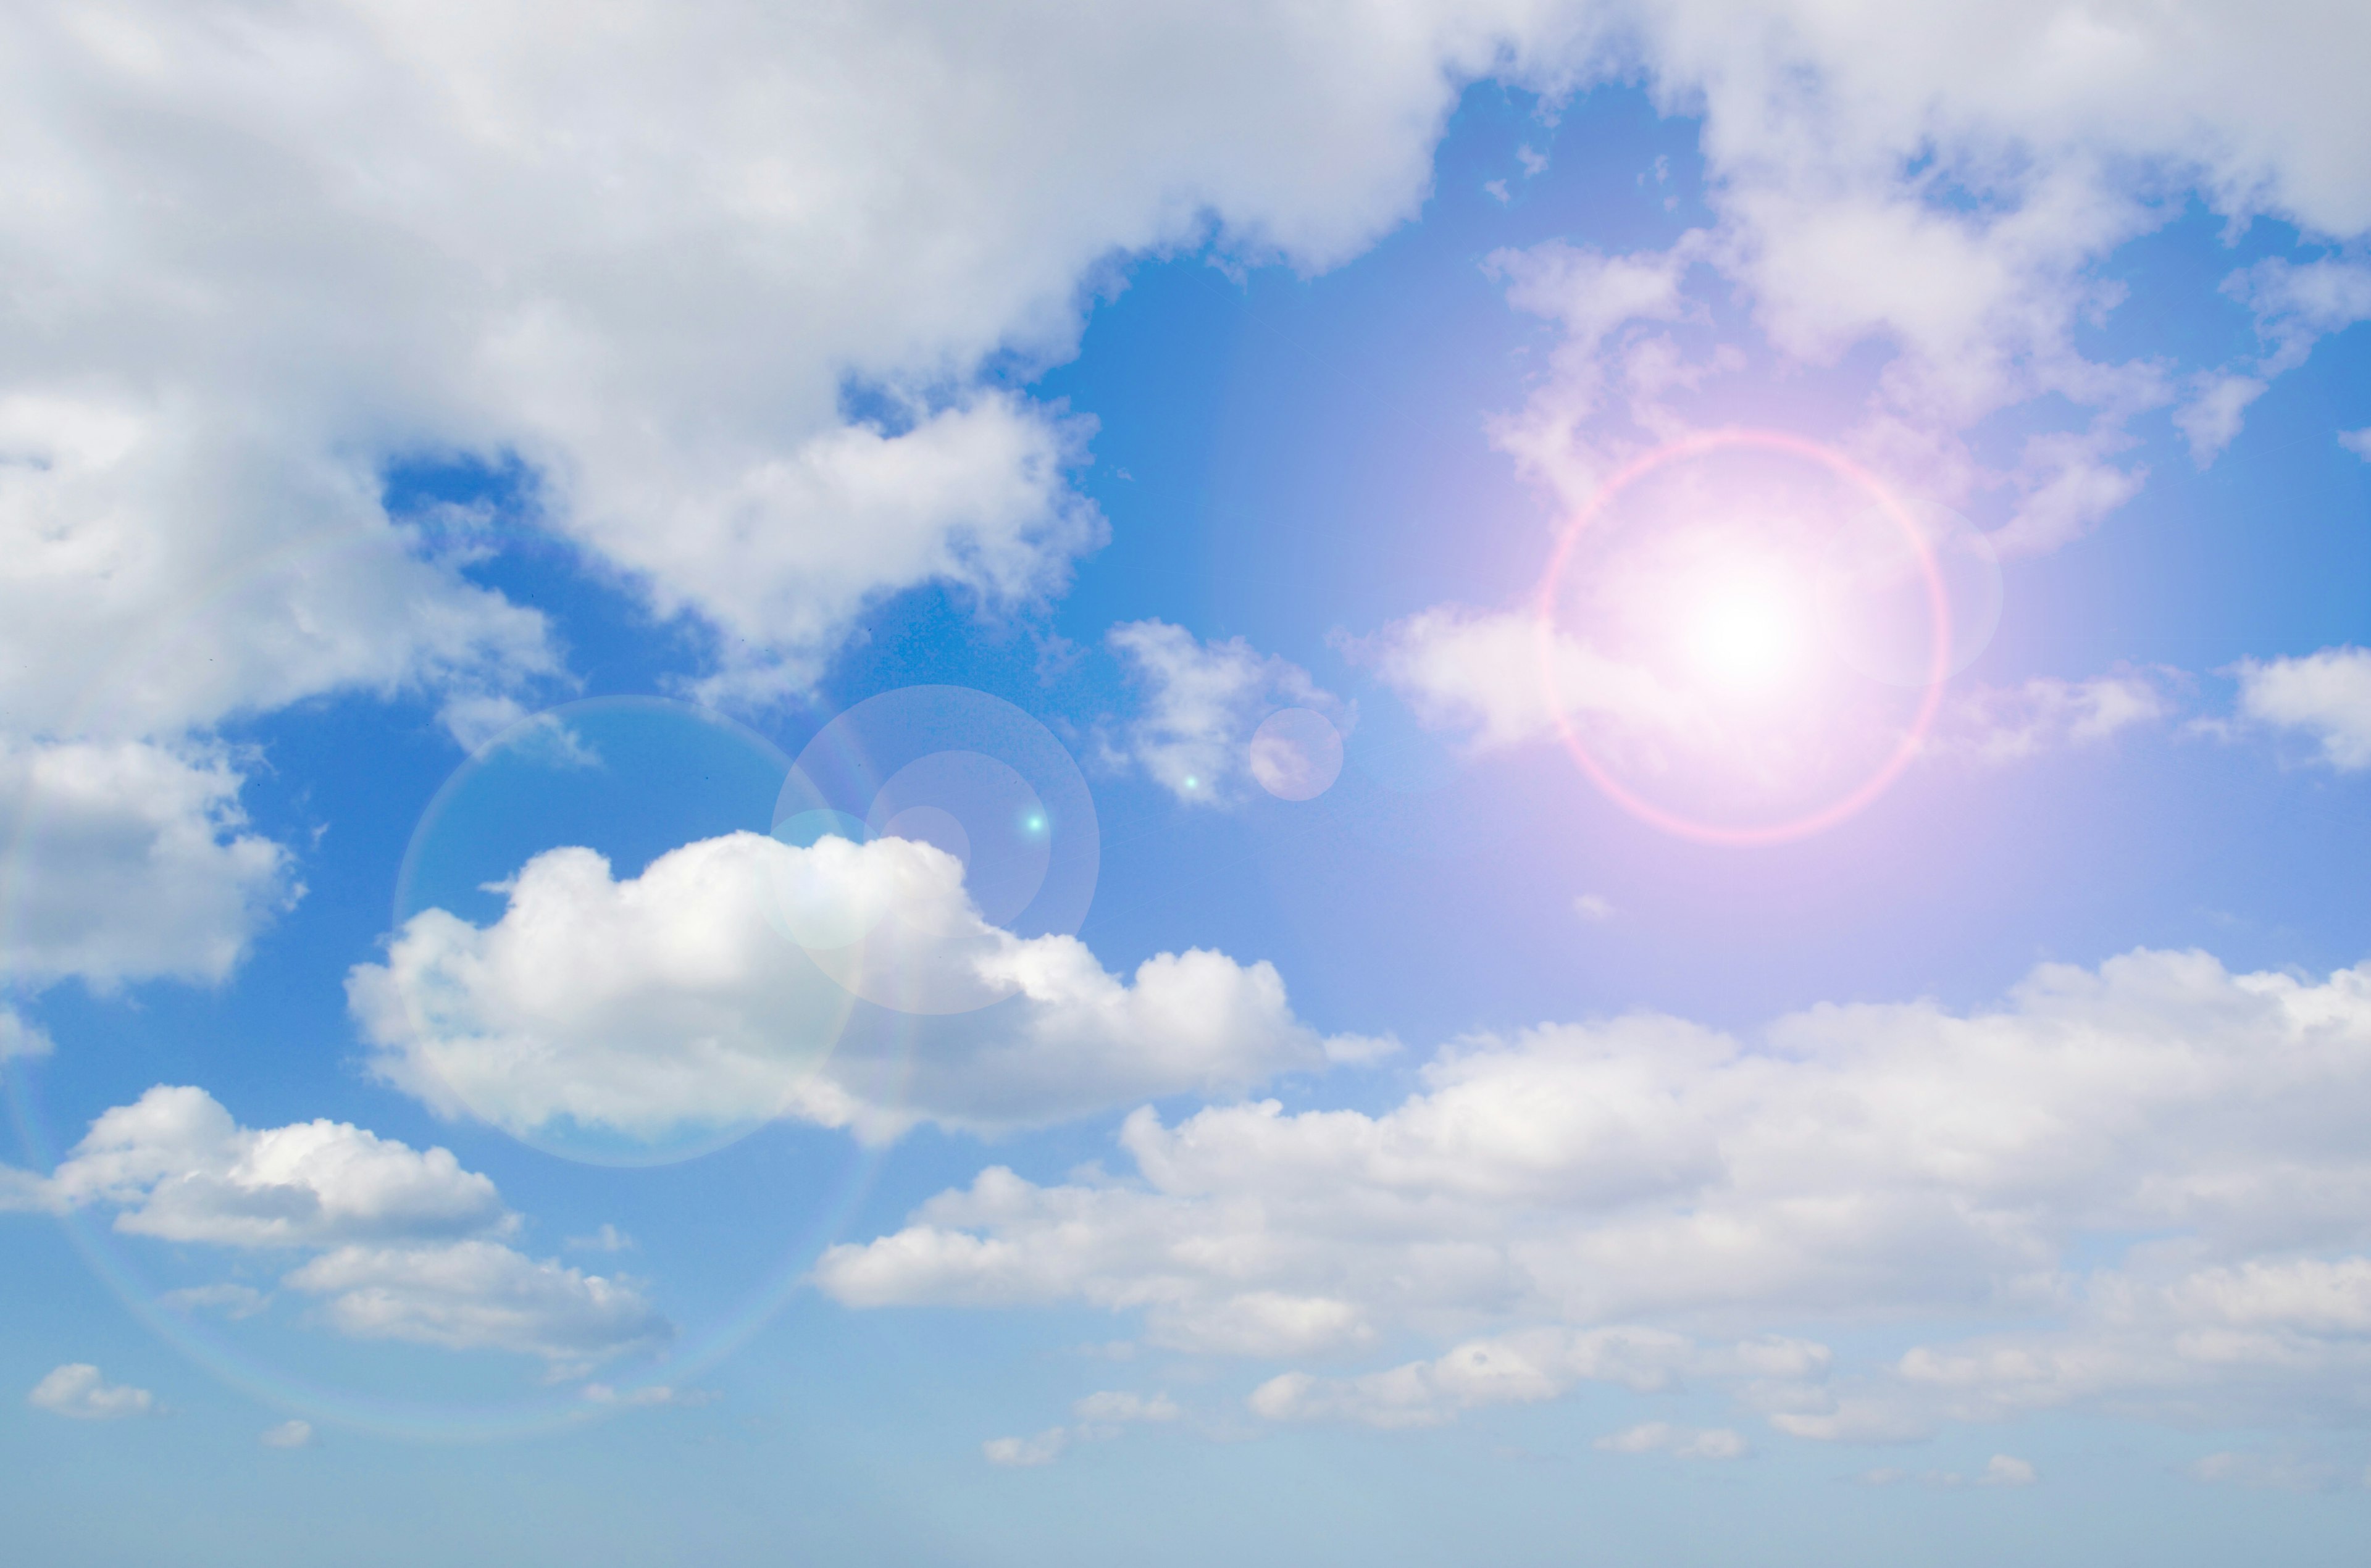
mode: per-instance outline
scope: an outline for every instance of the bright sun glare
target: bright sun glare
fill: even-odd
[[[1703,678],[1719,688],[1741,694],[1762,694],[1789,682],[1801,672],[1809,640],[1799,594],[1775,574],[1754,574],[1710,583],[1690,596],[1680,628],[1685,654]]]

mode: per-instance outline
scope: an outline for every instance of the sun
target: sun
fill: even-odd
[[[1766,696],[1797,683],[1807,672],[1815,628],[1798,575],[1769,562],[1687,585],[1678,607],[1676,629],[1681,655],[1699,681],[1720,693],[1741,697]]]

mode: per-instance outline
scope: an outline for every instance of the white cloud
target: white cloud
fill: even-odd
[[[269,1307],[272,1297],[253,1287],[229,1281],[204,1286],[180,1287],[166,1291],[158,1298],[159,1304],[181,1311],[218,1311],[233,1320],[255,1316]]]
[[[600,28],[555,29],[543,4],[392,8],[372,0],[244,17],[236,28],[156,0],[98,11],[60,2],[11,12],[0,179],[29,192],[0,222],[23,298],[0,391],[1,620],[25,657],[8,711],[59,710],[83,670],[227,580],[239,605],[203,634],[214,658],[157,661],[128,704],[179,725],[330,689],[448,686],[467,709],[553,669],[541,621],[411,550],[379,509],[377,466],[407,453],[524,463],[546,520],[718,634],[716,691],[806,674],[870,598],[933,578],[1004,603],[1052,587],[1100,525],[1064,478],[1082,432],[1061,413],[979,383],[989,357],[1059,358],[1116,259],[1215,239],[1225,255],[1325,268],[1416,212],[1460,83],[1486,71],[1551,90],[1643,70],[1667,106],[1701,114],[1712,225],[1686,250],[1740,283],[1775,344],[1816,359],[1870,337],[1896,345],[1884,418],[1961,424],[2010,399],[2056,391],[2110,411],[2169,392],[2074,353],[2071,326],[2111,302],[2095,271],[2115,246],[2180,209],[2130,199],[2124,171],[2145,167],[2235,216],[2267,211],[2338,236],[2371,224],[2350,17],[2250,17],[2203,0],[2104,18],[2065,0],[2020,0],[2003,13],[1833,13],[1788,0],[1604,8],[1501,0],[1305,8],[1146,5],[1098,28],[1008,5],[791,17],[721,6],[615,7]],[[1625,320],[1679,315],[1670,258],[1593,258],[1566,247],[1497,262],[1514,288],[1602,342]],[[2014,535],[2046,543],[2112,502],[2121,473],[2094,452],[2003,480],[2043,504]],[[325,554],[305,571],[249,571],[295,541],[341,532],[403,567]],[[2300,320],[2336,307],[2337,289],[2269,277],[2249,286]]]
[[[2123,671],[2077,681],[2039,676],[2013,688],[1978,686],[1951,698],[1928,747],[1943,755],[1963,755],[1989,764],[2022,760],[2045,752],[2099,743],[2128,729],[2163,720],[2174,710],[2174,671]]]
[[[1165,1394],[1156,1394],[1149,1398],[1128,1391],[1103,1390],[1085,1396],[1074,1403],[1073,1415],[1079,1422],[1098,1425],[1171,1422],[1180,1417],[1180,1408]]]
[[[153,1394],[147,1389],[106,1382],[98,1367],[89,1364],[67,1364],[52,1369],[29,1391],[27,1401],[34,1407],[74,1419],[103,1420],[150,1414],[156,1408]]]
[[[265,1447],[283,1450],[311,1447],[316,1434],[310,1424],[301,1419],[293,1419],[266,1429],[259,1435],[259,1442]]]
[[[284,1280],[289,1287],[322,1297],[322,1309],[331,1324],[353,1338],[395,1340],[457,1350],[492,1349],[542,1356],[562,1366],[587,1365],[630,1349],[653,1348],[672,1336],[672,1329],[631,1281],[587,1274],[550,1260],[533,1260],[499,1242],[475,1239],[397,1247],[348,1246],[322,1254],[295,1270]]]
[[[14,1057],[37,1057],[51,1055],[54,1048],[53,1041],[40,1025],[25,1018],[12,1008],[0,1003],[0,1063]]]
[[[2371,461],[2371,426],[2362,430],[2340,432],[2338,439],[2343,447],[2367,461]]]
[[[249,1248],[318,1247],[387,1237],[459,1236],[502,1227],[505,1216],[491,1180],[462,1169],[445,1148],[420,1152],[347,1124],[318,1121],[259,1131],[238,1127],[226,1110],[201,1089],[156,1086],[134,1103],[103,1112],[46,1183],[52,1202],[63,1206],[109,1205],[116,1210],[115,1228],[176,1242]]]
[[[2370,1312],[2370,1160],[2351,1131],[2371,1110],[2371,965],[2315,982],[2280,974],[2230,974],[2204,954],[2134,952],[2092,971],[2044,965],[2000,1008],[1959,1015],[1931,1002],[1816,1007],[1742,1038],[1648,1014],[1462,1041],[1425,1067],[1425,1089],[1385,1113],[1213,1106],[1171,1126],[1142,1110],[1121,1131],[1133,1175],[1039,1186],[1000,1168],[929,1201],[896,1233],[828,1250],[815,1270],[822,1288],[849,1305],[1083,1303],[1142,1315],[1148,1338],[1176,1348],[1278,1358],[1354,1352],[1402,1332],[1456,1336],[1505,1324],[1436,1360],[1328,1380],[1291,1372],[1262,1388],[1254,1408],[1273,1417],[1417,1424],[1494,1401],[1551,1398],[1590,1377],[1650,1389],[1681,1373],[1721,1381],[1793,1435],[1859,1442],[1922,1435],[1942,1422],[2106,1401],[2123,1409],[2306,1410],[2353,1374]],[[1996,1333],[1833,1374],[1819,1345],[1735,1338],[1782,1324],[1994,1322]],[[2069,1257],[2085,1239],[2142,1234],[2161,1239],[2086,1274]]]
[[[1068,1444],[1070,1435],[1066,1428],[1055,1427],[1031,1437],[1006,1436],[989,1440],[982,1445],[982,1454],[990,1464],[1007,1468],[1035,1468],[1052,1463]]]
[[[2039,1479],[2036,1467],[2028,1460],[2006,1455],[1996,1454],[1989,1458],[1983,1473],[1978,1479],[1977,1484],[2003,1486],[2022,1486],[2034,1484]]]
[[[1145,692],[1141,709],[1105,747],[1107,758],[1139,766],[1182,801],[1220,805],[1237,800],[1256,778],[1260,765],[1253,745],[1254,732],[1263,719],[1281,708],[1299,707],[1321,713],[1339,730],[1349,727],[1350,707],[1316,686],[1305,671],[1280,657],[1260,654],[1241,638],[1204,644],[1183,628],[1154,620],[1118,625],[1107,637]]]
[[[1602,924],[1614,918],[1618,912],[1610,900],[1601,894],[1585,893],[1576,896],[1573,902],[1574,912],[1583,919],[1593,924]]]
[[[2343,771],[2371,767],[2371,650],[2351,647],[2328,648],[2305,657],[2244,662],[2237,669],[2240,687],[2239,712],[2247,719],[2273,727],[2303,731],[2319,742],[2323,760]]]
[[[804,850],[746,832],[677,848],[623,882],[591,850],[563,848],[537,857],[511,883],[504,917],[481,929],[439,910],[415,917],[392,941],[385,965],[357,965],[348,982],[353,1009],[374,1048],[373,1070],[448,1114],[471,1113],[524,1132],[566,1118],[652,1140],[681,1128],[792,1115],[887,1137],[919,1118],[979,1128],[1041,1123],[1181,1090],[1216,1091],[1377,1052],[1377,1041],[1322,1038],[1293,1016],[1275,969],[1200,950],[1150,958],[1127,980],[1106,972],[1075,938],[1019,939],[985,922],[964,894],[961,862],[926,844],[887,837],[860,847],[831,836]],[[867,996],[917,997],[927,1017],[857,1002],[849,986]],[[797,948],[784,931],[808,935],[818,946]]]
[[[1483,611],[1441,605],[1393,624],[1352,646],[1429,726],[1469,731],[1476,746],[1495,749],[1554,734],[1558,714],[1600,716],[1631,730],[1663,734],[1683,732],[1703,721],[1685,694],[1673,690],[1647,670],[1612,659],[1561,630],[1544,638],[1536,617],[1526,611]]]
[[[589,1404],[605,1407],[630,1408],[648,1408],[664,1406],[698,1407],[713,1402],[717,1396],[709,1390],[677,1389],[670,1385],[646,1385],[621,1390],[605,1384],[596,1382],[584,1385],[580,1396]]]
[[[2292,1454],[2224,1451],[2203,1457],[2187,1468],[2192,1478],[2203,1483],[2234,1486],[2246,1490],[2305,1493],[2332,1490],[2342,1482],[2342,1472],[2336,1465]]]
[[[1752,1450],[1741,1434],[1729,1428],[1701,1429],[1662,1422],[1648,1422],[1597,1439],[1592,1447],[1603,1451],[1629,1454],[1667,1454],[1676,1458],[1726,1460],[1745,1458]]]
[[[176,748],[130,741],[18,745],[0,735],[0,833],[14,844],[13,905],[0,963],[35,988],[74,975],[99,987],[161,975],[217,984],[231,973],[261,927],[301,895],[287,849],[250,831],[237,801],[243,778],[220,749]]]
[[[1459,76],[1491,65],[1525,6],[1409,7],[1379,25],[1363,11],[1155,6],[1092,29],[1021,7],[932,7],[912,17],[627,5],[596,29],[556,29],[549,6],[391,7],[367,0],[220,25],[171,6],[133,1],[104,12],[47,5],[11,14],[1,178],[44,199],[13,203],[4,228],[20,294],[41,306],[17,328],[0,399],[44,423],[43,463],[11,467],[51,529],[37,564],[73,614],[191,598],[219,572],[329,526],[387,538],[373,469],[390,455],[515,455],[538,476],[543,513],[642,582],[661,609],[688,608],[718,630],[723,686],[805,672],[867,599],[933,577],[1003,600],[1047,587],[1100,525],[1065,481],[1080,432],[1058,412],[974,384],[980,362],[1008,346],[1035,360],[1069,352],[1089,282],[1112,258],[1218,237],[1226,252],[1322,268],[1352,255],[1417,206]],[[290,678],[336,686],[436,662],[436,638],[533,623],[509,605],[424,569],[343,622],[304,613],[306,594],[369,587],[355,571],[261,590],[266,614],[226,632],[230,668],[189,674],[259,702]],[[351,647],[356,659],[249,657],[277,637]],[[850,384],[880,388],[881,426],[843,416]]]
[[[571,1251],[590,1251],[614,1253],[632,1250],[638,1245],[634,1239],[612,1224],[606,1223],[591,1235],[568,1239],[563,1244]]]
[[[115,1229],[179,1244],[314,1253],[282,1278],[283,1286],[320,1298],[320,1316],[348,1336],[534,1354],[571,1369],[665,1341],[673,1331],[631,1280],[594,1275],[521,1254],[500,1239],[518,1228],[489,1178],[467,1170],[443,1147],[419,1151],[351,1124],[319,1120],[268,1129],[244,1129],[202,1090],[156,1085],[133,1104],[105,1111],[50,1178],[0,1168],[0,1207],[113,1208]],[[168,1292],[168,1305],[248,1317],[269,1303],[251,1286],[226,1282]]]

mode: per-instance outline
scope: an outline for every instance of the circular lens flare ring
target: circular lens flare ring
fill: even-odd
[[[1538,590],[1535,632],[1538,672],[1549,712],[1570,756],[1600,790],[1632,815],[1675,836],[1710,844],[1742,847],[1773,845],[1806,837],[1835,825],[1863,809],[1892,784],[1916,755],[1937,713],[1952,664],[1952,629],[1948,589],[1931,545],[1906,508],[1877,477],[1837,451],[1782,432],[1735,427],[1701,433],[1657,447],[1634,459],[1607,480],[1565,526]],[[1658,805],[1620,781],[1583,740],[1558,689],[1556,604],[1579,539],[1627,490],[1650,475],[1678,462],[1739,448],[1776,453],[1816,464],[1867,494],[1903,535],[1922,576],[1929,616],[1929,651],[1921,702],[1899,744],[1863,781],[1824,806],[1776,823],[1738,826],[1703,821]]]

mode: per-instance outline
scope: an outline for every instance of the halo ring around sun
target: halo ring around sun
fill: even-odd
[[[1685,437],[1643,453],[1610,478],[1565,525],[1538,589],[1535,626],[1538,673],[1549,713],[1567,750],[1586,777],[1616,805],[1650,824],[1679,836],[1710,844],[1742,847],[1775,845],[1813,836],[1848,819],[1883,793],[1916,756],[1937,712],[1952,664],[1952,630],[1948,589],[1931,546],[1906,508],[1877,477],[1844,455],[1817,443],[1787,432],[1735,426]],[[1736,826],[1691,817],[1649,801],[1618,778],[1585,741],[1557,687],[1556,605],[1579,541],[1634,484],[1672,465],[1733,448],[1757,450],[1796,457],[1819,466],[1861,491],[1903,532],[1923,577],[1929,617],[1929,652],[1920,705],[1897,746],[1857,784],[1822,806],[1774,823]]]

